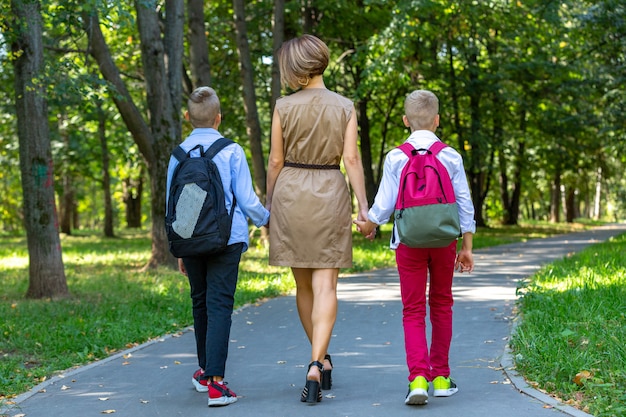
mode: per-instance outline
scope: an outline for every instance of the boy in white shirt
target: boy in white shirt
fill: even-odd
[[[404,402],[409,405],[422,405],[427,403],[429,382],[433,382],[433,396],[444,397],[451,396],[459,390],[451,378],[448,360],[452,334],[452,282],[455,269],[461,272],[471,272],[474,267],[472,251],[472,237],[475,232],[474,209],[461,155],[451,147],[445,147],[437,156],[449,173],[458,207],[462,237],[462,246],[457,256],[457,240],[442,248],[412,248],[400,243],[395,226],[390,247],[396,251],[396,261],[399,274],[403,306],[403,322],[407,365],[409,369],[409,391]],[[389,152],[385,160],[382,180],[373,205],[369,211],[367,221],[354,220],[358,229],[365,237],[373,238],[377,226],[386,223],[394,212],[398,195],[400,177],[408,158],[399,148]],[[439,139],[434,133],[439,125],[439,105],[437,97],[431,91],[417,90],[406,96],[404,123],[412,131],[407,141],[416,149],[427,149]],[[428,299],[432,329],[430,350],[427,343],[425,319],[426,315],[426,288],[429,274],[430,280]]]

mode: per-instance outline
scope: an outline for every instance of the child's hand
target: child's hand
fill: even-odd
[[[187,275],[187,274],[182,258],[178,258],[178,266],[179,270],[183,275]]]
[[[462,273],[465,272],[471,273],[474,269],[474,265],[473,256],[471,251],[461,249],[458,254],[455,263],[455,270]]]
[[[356,226],[358,231],[367,239],[371,240],[375,237],[376,229],[376,224],[368,220],[362,220],[358,218],[352,221]]]

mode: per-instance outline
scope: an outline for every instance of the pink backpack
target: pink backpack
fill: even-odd
[[[400,177],[399,190],[394,215],[394,226],[397,230],[400,242],[407,246],[417,248],[436,248],[448,246],[460,236],[460,223],[457,205],[451,180],[447,171],[436,155],[448,145],[437,140],[429,149],[416,149],[408,142],[398,147],[410,158],[403,170]]]

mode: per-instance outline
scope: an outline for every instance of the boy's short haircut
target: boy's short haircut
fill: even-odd
[[[278,54],[281,84],[294,89],[306,84],[308,79],[318,75],[322,75],[327,67],[330,59],[330,52],[328,46],[320,39],[312,35],[305,34],[303,36],[286,41],[281,47]]]
[[[427,90],[415,90],[406,97],[404,104],[405,114],[412,130],[422,130],[429,129],[432,125],[435,118],[439,112],[439,101],[435,94]]]
[[[214,89],[205,86],[196,88],[190,95],[188,101],[188,107],[189,119],[193,127],[213,127],[217,116],[220,112],[220,101]]]

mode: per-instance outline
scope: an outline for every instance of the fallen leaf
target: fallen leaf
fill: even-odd
[[[593,375],[590,371],[589,371],[584,370],[578,373],[577,373],[573,380],[573,382],[579,386],[582,386],[586,380],[590,379]]]
[[[128,365],[131,363],[129,361],[125,361],[121,364],[124,366]]]
[[[182,363],[179,361],[174,361],[175,366],[176,365],[180,365]]]
[[[126,353],[128,354],[124,354],[123,357],[125,359],[127,359],[133,356],[132,355],[131,353]]]

